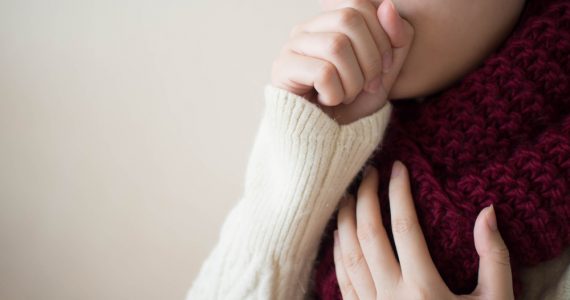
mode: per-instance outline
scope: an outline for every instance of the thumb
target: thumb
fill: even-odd
[[[474,293],[485,296],[488,299],[514,299],[512,283],[512,278],[509,254],[508,250],[498,230],[495,211],[492,204],[481,211],[475,223],[474,232],[475,247],[480,258],[479,263],[479,270],[478,285]]]
[[[390,39],[393,50],[393,62],[391,67],[388,72],[384,77],[384,86],[388,92],[389,92],[400,72],[412,44],[414,35],[414,30],[410,23],[401,17],[396,8],[392,0],[384,0],[377,9],[377,16],[382,27]]]

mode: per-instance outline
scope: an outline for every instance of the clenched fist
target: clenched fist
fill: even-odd
[[[399,15],[393,3],[389,0],[383,1],[378,7],[369,0],[324,0],[325,11],[313,18],[293,28],[289,39],[274,62],[272,70],[272,84],[276,87],[281,88],[305,98],[319,106],[340,124],[347,124],[378,111],[388,101],[387,96],[399,73],[412,43],[414,30],[411,25]]]

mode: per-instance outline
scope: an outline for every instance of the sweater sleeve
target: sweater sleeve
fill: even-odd
[[[566,300],[570,299],[570,248],[567,248],[561,255],[551,260],[539,264],[531,268],[524,269],[521,277],[524,287],[521,300],[532,300],[536,299],[551,300]]]
[[[346,125],[340,125],[319,109],[316,105],[297,95],[270,85],[265,86],[265,109],[248,162],[243,195],[228,215],[222,227],[218,242],[203,264],[187,295],[187,299],[300,299],[306,296],[312,267],[324,229],[345,190],[380,142],[388,123],[392,108],[389,103],[373,114]]]

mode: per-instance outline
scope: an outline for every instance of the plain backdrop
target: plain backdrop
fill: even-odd
[[[183,299],[202,262],[213,247],[225,216],[241,196],[246,165],[263,108],[263,87],[270,82],[271,65],[294,25],[318,13],[318,0],[269,1],[265,0],[214,1],[196,0],[0,0],[0,299],[14,300],[25,299]]]

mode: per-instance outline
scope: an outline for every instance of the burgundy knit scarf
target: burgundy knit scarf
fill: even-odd
[[[382,148],[375,153],[372,161],[379,169],[381,175],[379,192],[385,228],[390,232],[387,189],[392,162],[397,159],[403,161],[409,169],[416,208],[431,255],[441,275],[451,290],[456,293],[470,293],[477,284],[478,259],[473,240],[473,225],[480,210],[493,203],[497,213],[499,229],[510,251],[515,283],[515,294],[520,295],[521,289],[519,273],[522,269],[559,256],[570,242],[570,0],[535,0],[527,3],[519,22],[512,34],[481,66],[446,91],[428,97],[424,103],[394,102],[394,112]],[[332,233],[336,227],[336,215],[328,225],[322,240],[313,275],[313,291],[318,299],[341,299],[334,267]]]

